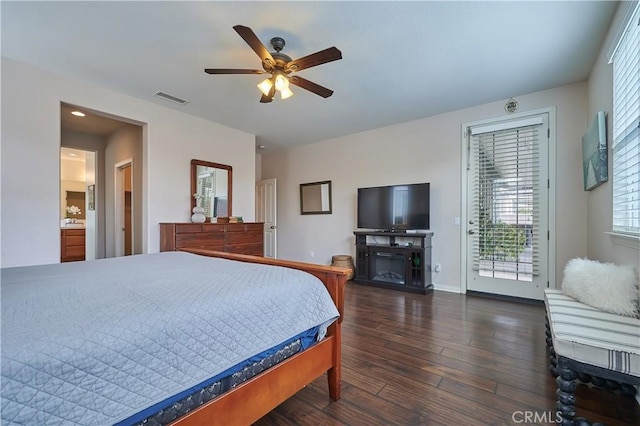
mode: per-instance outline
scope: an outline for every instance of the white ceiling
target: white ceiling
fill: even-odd
[[[308,1],[93,2],[1,2],[2,55],[121,92],[257,135],[256,143],[270,149],[300,145],[412,120],[586,80],[596,58],[618,3],[609,1],[582,1],[414,2]],[[237,24],[251,27],[267,48],[272,37],[281,36],[287,41],[283,52],[295,59],[334,45],[341,50],[344,59],[301,71],[298,75],[336,91],[332,97],[325,99],[294,86],[294,97],[260,105],[257,84],[265,77],[257,75],[207,75],[203,68],[239,68],[260,69],[260,59],[231,27]],[[189,101],[184,107],[152,96],[158,90]]]

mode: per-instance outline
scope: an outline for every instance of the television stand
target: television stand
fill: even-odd
[[[369,285],[417,293],[426,294],[434,290],[431,281],[431,239],[434,232],[409,233],[402,231],[354,231],[356,243],[356,256],[354,282]]]

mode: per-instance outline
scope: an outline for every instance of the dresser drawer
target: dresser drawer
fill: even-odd
[[[263,228],[263,223],[235,223],[233,224],[227,224],[226,227],[228,233],[241,233],[249,231],[255,231],[257,230],[262,232]]]
[[[237,245],[227,246],[227,252],[233,253],[250,255],[257,256],[263,256],[263,252],[264,248],[262,242],[258,243],[244,244]]]
[[[229,232],[227,235],[227,244],[230,245],[239,244],[254,243],[258,242],[262,243],[263,235],[262,230],[251,230],[253,231],[237,232]]]
[[[225,225],[221,224],[214,224],[210,223],[208,224],[203,224],[202,227],[202,232],[206,234],[220,234],[224,235],[225,231]]]
[[[176,234],[187,233],[198,233],[202,232],[202,224],[179,224],[175,225],[175,230]]]
[[[193,247],[201,248],[204,247],[220,250],[224,250],[225,240],[225,233],[201,233],[197,234],[191,233],[193,234],[177,234],[175,241],[176,249],[182,248]]]

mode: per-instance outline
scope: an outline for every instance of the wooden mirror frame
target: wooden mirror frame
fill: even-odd
[[[229,218],[232,214],[232,166],[217,163],[194,159],[191,159],[191,190],[190,194],[191,204],[191,210],[196,206],[196,201],[192,194],[197,193],[197,166],[202,166],[225,170],[228,172],[227,193],[227,215]]]
[[[301,215],[320,214],[332,214],[332,192],[331,181],[323,181],[321,182],[316,182],[300,184],[300,207]],[[326,185],[328,198],[326,199],[328,206],[323,205],[323,201],[325,201],[322,197],[322,187]],[[318,196],[313,195],[312,199],[309,198],[310,195],[309,190],[316,190],[320,192]],[[320,205],[315,209],[318,200]]]

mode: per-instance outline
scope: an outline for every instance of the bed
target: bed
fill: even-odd
[[[326,371],[330,399],[340,399],[340,345],[345,283],[349,269],[188,248],[182,252],[167,252],[85,262],[2,269],[2,424],[113,424],[124,425],[172,423],[176,425],[251,424]],[[210,400],[193,397],[211,389],[221,389],[218,383],[227,383],[223,393],[213,392]],[[184,407],[187,400],[187,411],[168,418],[169,407]],[[231,375],[243,378],[228,386]]]

